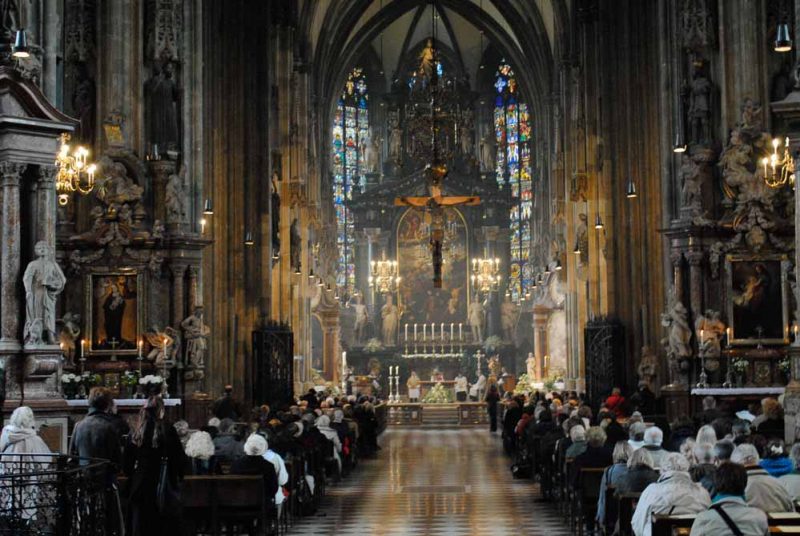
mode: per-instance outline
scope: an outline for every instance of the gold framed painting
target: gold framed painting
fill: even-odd
[[[90,339],[86,341],[87,355],[137,355],[137,342],[142,338],[145,322],[145,274],[132,270],[103,271],[86,274],[84,283],[86,331]]]
[[[788,344],[789,302],[787,272],[789,260],[786,255],[760,256],[731,255],[726,256],[725,268],[726,272],[727,314],[731,334],[729,343],[733,345]]]

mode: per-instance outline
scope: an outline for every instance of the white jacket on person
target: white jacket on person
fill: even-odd
[[[759,467],[754,466],[752,467],[747,467],[747,486],[745,491],[745,495],[748,505],[758,508],[767,513],[780,512],[793,512],[795,511],[792,499],[785,487],[780,483],[778,479],[772,476],[765,470]]]
[[[631,522],[635,536],[652,536],[652,514],[685,514],[698,513],[707,509],[712,502],[706,489],[698,483],[693,482],[688,472],[674,471],[669,471],[662,474],[657,482],[649,485],[642,494],[639,500]]]

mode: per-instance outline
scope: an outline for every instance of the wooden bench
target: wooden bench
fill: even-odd
[[[584,530],[584,526],[588,521],[590,526],[594,527],[594,518],[597,512],[597,505],[600,493],[600,487],[605,468],[581,468],[580,473],[577,478],[577,484],[575,492],[576,503],[574,510],[575,521],[578,527],[578,534],[582,535]]]
[[[652,521],[652,536],[672,536],[675,534],[689,534],[697,514],[670,515],[654,514]],[[768,513],[767,515],[769,526],[782,528],[793,527],[798,529],[797,533],[800,533],[800,514],[793,512],[786,513]]]
[[[632,517],[641,494],[641,492],[634,492],[630,493],[622,493],[616,495],[618,506],[618,522],[621,536],[629,536],[633,534],[632,527]]]

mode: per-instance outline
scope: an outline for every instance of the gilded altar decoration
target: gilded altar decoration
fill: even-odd
[[[86,306],[87,332],[89,339],[88,352],[92,354],[109,355],[136,355],[138,342],[142,335],[142,326],[144,322],[144,304],[142,298],[144,294],[144,274],[128,271],[124,272],[98,272],[86,276],[85,287],[87,295],[85,301]]]
[[[782,263],[789,263],[788,259],[784,255],[756,257],[728,255],[726,259],[727,293],[728,317],[731,321],[731,344],[785,344],[788,340],[787,327],[789,323],[788,286],[786,271],[782,269]]]

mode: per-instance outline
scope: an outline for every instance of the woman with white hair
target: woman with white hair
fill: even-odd
[[[612,527],[612,532],[616,519],[606,519],[606,488],[611,487],[616,488],[620,481],[622,481],[628,471],[627,461],[633,453],[633,449],[626,440],[616,442],[612,454],[612,464],[606,468],[601,479],[600,490],[598,500],[596,520],[601,526]]]
[[[33,411],[28,406],[21,406],[14,410],[9,419],[9,424],[3,427],[0,437],[0,474],[30,473],[44,470],[51,460],[51,451],[41,438],[37,435]],[[20,505],[31,506],[22,510],[20,515],[25,519],[33,519],[36,515],[35,505],[41,501],[48,502],[45,492],[41,492],[42,488],[36,485],[38,477],[32,476],[24,478],[29,485],[20,485],[14,488],[9,487],[4,490],[0,490],[0,508],[10,507],[12,503],[17,509]],[[34,456],[40,454],[45,456]]]
[[[735,448],[731,457],[731,462],[743,465],[747,471],[747,483],[745,495],[748,505],[756,507],[768,513],[777,512],[793,512],[794,508],[792,500],[785,488],[779,483],[778,479],[772,476],[759,465],[760,457],[754,445],[745,443],[740,445]]]
[[[587,447],[586,435],[586,431],[583,425],[577,424],[570,429],[569,436],[572,443],[566,450],[565,454],[566,458],[575,458],[585,452]]]
[[[190,435],[188,440],[184,448],[185,453],[188,458],[191,465],[191,474],[198,475],[219,474],[219,470],[215,455],[215,447],[210,434],[204,431],[199,431]]]
[[[699,483],[708,491],[710,496],[714,497],[715,493],[714,480],[714,474],[717,468],[716,461],[714,454],[714,445],[710,443],[695,443],[692,449],[690,474],[693,480]]]
[[[275,495],[279,488],[277,475],[273,464],[263,458],[268,449],[268,442],[264,437],[258,434],[252,434],[248,438],[244,445],[245,456],[239,458],[232,463],[230,473],[232,474],[243,475],[261,475],[264,479],[266,493],[268,497]]]
[[[707,443],[712,445],[716,443],[718,438],[714,429],[711,425],[702,425],[698,431],[695,441],[696,444],[700,444]]]
[[[651,536],[652,525],[651,520],[653,514],[692,514],[701,512],[707,509],[711,503],[711,499],[706,489],[692,480],[689,474],[689,462],[682,454],[669,452],[661,459],[661,473],[658,481],[648,486],[642,494],[639,500],[631,522],[635,536]]]
[[[342,466],[341,456],[342,448],[342,444],[339,438],[337,431],[331,428],[330,423],[330,418],[324,415],[317,418],[315,425],[325,438],[332,442],[334,447],[333,452],[333,456],[337,463],[339,474],[341,474]]]

